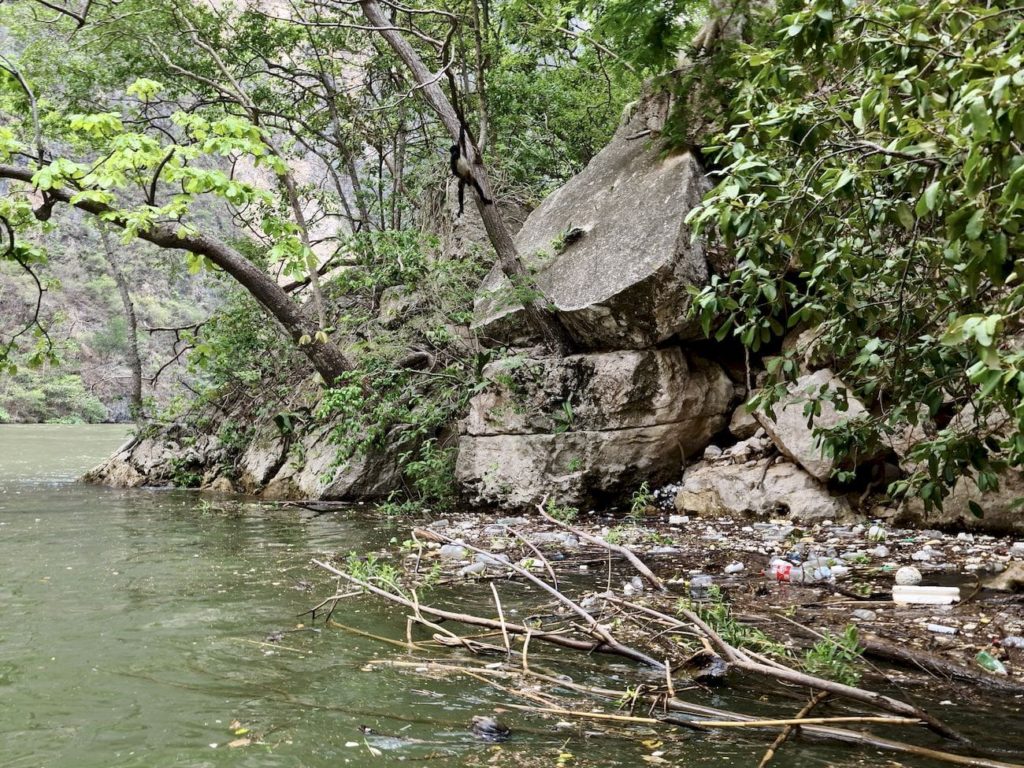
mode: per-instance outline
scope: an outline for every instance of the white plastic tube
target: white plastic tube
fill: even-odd
[[[903,586],[895,585],[892,590],[893,601],[898,604],[937,605],[948,605],[960,601],[960,589],[956,587],[918,586]]]

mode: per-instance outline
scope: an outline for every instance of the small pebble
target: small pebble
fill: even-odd
[[[877,617],[876,612],[868,609],[857,609],[852,612],[851,617],[864,621],[874,621]]]
[[[884,545],[879,545],[870,551],[869,554],[876,558],[883,559],[890,555],[890,551],[888,547]]]

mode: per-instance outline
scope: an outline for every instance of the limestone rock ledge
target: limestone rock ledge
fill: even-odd
[[[718,364],[684,355],[679,348],[572,355],[564,358],[513,358],[484,370],[490,387],[472,400],[469,417],[463,422],[455,475],[473,503],[515,508],[528,506],[549,495],[560,503],[579,505],[634,490],[641,482],[662,483],[677,478],[685,459],[704,448],[712,436],[723,428],[734,389]]]
[[[331,440],[331,426],[323,426],[288,436],[283,436],[272,422],[257,424],[245,447],[233,453],[213,434],[192,434],[183,427],[172,425],[153,435],[129,441],[107,460],[86,474],[85,481],[125,488],[145,486],[158,487],[180,485],[218,492],[241,492],[269,499],[307,499],[334,500],[383,498],[402,484],[395,451],[359,455],[337,465],[338,448]]]

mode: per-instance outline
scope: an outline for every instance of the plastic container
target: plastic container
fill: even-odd
[[[690,581],[690,595],[692,599],[698,601],[707,600],[710,595],[710,591],[714,581],[710,575],[702,574],[697,574],[692,577]]]

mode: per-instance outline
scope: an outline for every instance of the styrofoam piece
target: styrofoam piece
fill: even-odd
[[[948,605],[960,601],[960,591],[959,587],[913,586],[905,586],[895,585],[892,590],[893,601],[898,604],[937,605]]]

